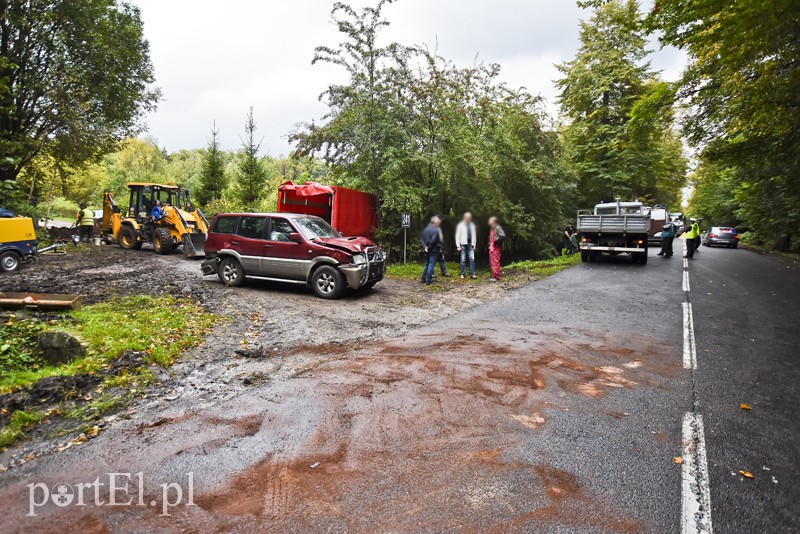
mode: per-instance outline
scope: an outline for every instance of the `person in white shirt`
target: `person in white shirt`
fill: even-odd
[[[455,240],[457,249],[460,253],[460,278],[464,280],[466,273],[466,268],[467,258],[469,261],[470,274],[472,279],[476,279],[475,268],[475,248],[477,244],[477,236],[476,227],[472,219],[471,212],[464,213],[462,221],[456,226]]]

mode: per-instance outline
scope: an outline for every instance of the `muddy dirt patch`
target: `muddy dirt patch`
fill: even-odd
[[[455,332],[426,334],[379,344],[343,358],[330,360],[289,379],[279,393],[287,398],[264,414],[264,419],[288,421],[314,420],[305,438],[265,423],[256,438],[277,440],[281,445],[218,488],[198,496],[204,522],[224,530],[240,530],[244,525],[268,523],[278,530],[408,531],[425,524],[429,530],[487,529],[534,530],[537,524],[588,526],[616,532],[640,532],[644,525],[609,508],[572,473],[540,462],[531,463],[523,452],[533,437],[547,431],[550,417],[565,409],[564,402],[573,397],[591,405],[621,388],[657,387],[663,378],[648,362],[658,359],[656,353],[667,348],[652,341],[605,334],[601,344],[595,332],[590,343],[575,336],[517,332],[483,337]],[[625,366],[632,361],[641,362],[635,367]]]

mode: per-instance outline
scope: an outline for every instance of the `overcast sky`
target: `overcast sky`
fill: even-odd
[[[224,149],[237,149],[247,110],[252,105],[263,141],[261,154],[286,155],[291,149],[286,137],[296,123],[321,117],[326,110],[317,97],[332,81],[343,81],[341,70],[324,64],[311,65],[314,47],[323,44],[334,45],[341,40],[329,17],[334,0],[131,0],[141,9],[158,85],[164,93],[157,110],[146,117],[149,134],[170,151],[204,146],[214,119],[220,131]],[[556,113],[556,93],[552,80],[559,76],[553,65],[573,58],[577,47],[579,20],[587,15],[570,0],[398,0],[383,11],[392,25],[385,31],[386,42],[438,45],[440,54],[462,66],[472,64],[476,59],[502,65],[502,80],[513,86],[523,86],[547,99],[549,111]],[[660,51],[654,43],[653,66],[673,81],[683,69],[684,57],[673,49]],[[352,0],[352,6],[374,5],[374,1]]]

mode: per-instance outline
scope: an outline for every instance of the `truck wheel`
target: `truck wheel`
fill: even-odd
[[[131,225],[123,225],[119,231],[118,242],[121,248],[132,250],[138,250],[141,248],[142,244],[137,232]]]
[[[340,271],[332,266],[324,265],[315,270],[312,276],[311,285],[316,295],[321,298],[328,299],[335,299],[341,296],[345,288],[345,282],[344,277]]]
[[[647,264],[648,260],[648,254],[646,253],[642,254],[639,254],[639,256],[638,260],[640,264],[645,265]]]
[[[245,273],[240,263],[234,257],[227,257],[222,260],[218,268],[218,276],[224,285],[231,287],[238,287],[244,284],[245,277]]]
[[[581,251],[581,261],[584,262],[588,262],[589,260],[589,253],[586,251]]]
[[[155,230],[153,243],[156,254],[165,255],[171,253],[174,247],[173,242],[168,230],[164,228],[159,228]]]
[[[0,269],[7,272],[11,272],[15,271],[19,268],[20,264],[20,255],[13,251],[7,251],[0,256]]]

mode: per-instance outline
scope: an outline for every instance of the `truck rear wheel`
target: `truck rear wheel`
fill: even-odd
[[[141,248],[142,244],[141,240],[139,238],[138,233],[131,225],[124,225],[119,229],[118,243],[122,249],[137,250]]]
[[[589,255],[588,251],[581,251],[581,261],[584,262],[588,262],[589,260]]]
[[[316,295],[321,298],[328,299],[335,299],[340,297],[343,293],[345,289],[345,282],[344,277],[340,271],[333,266],[325,265],[315,270],[311,279],[311,285]]]
[[[164,228],[157,228],[154,233],[153,244],[156,254],[165,255],[171,253],[174,248],[174,244],[168,230]]]
[[[21,261],[20,255],[13,251],[5,251],[0,257],[0,269],[7,272],[11,272],[15,271],[19,268]]]

